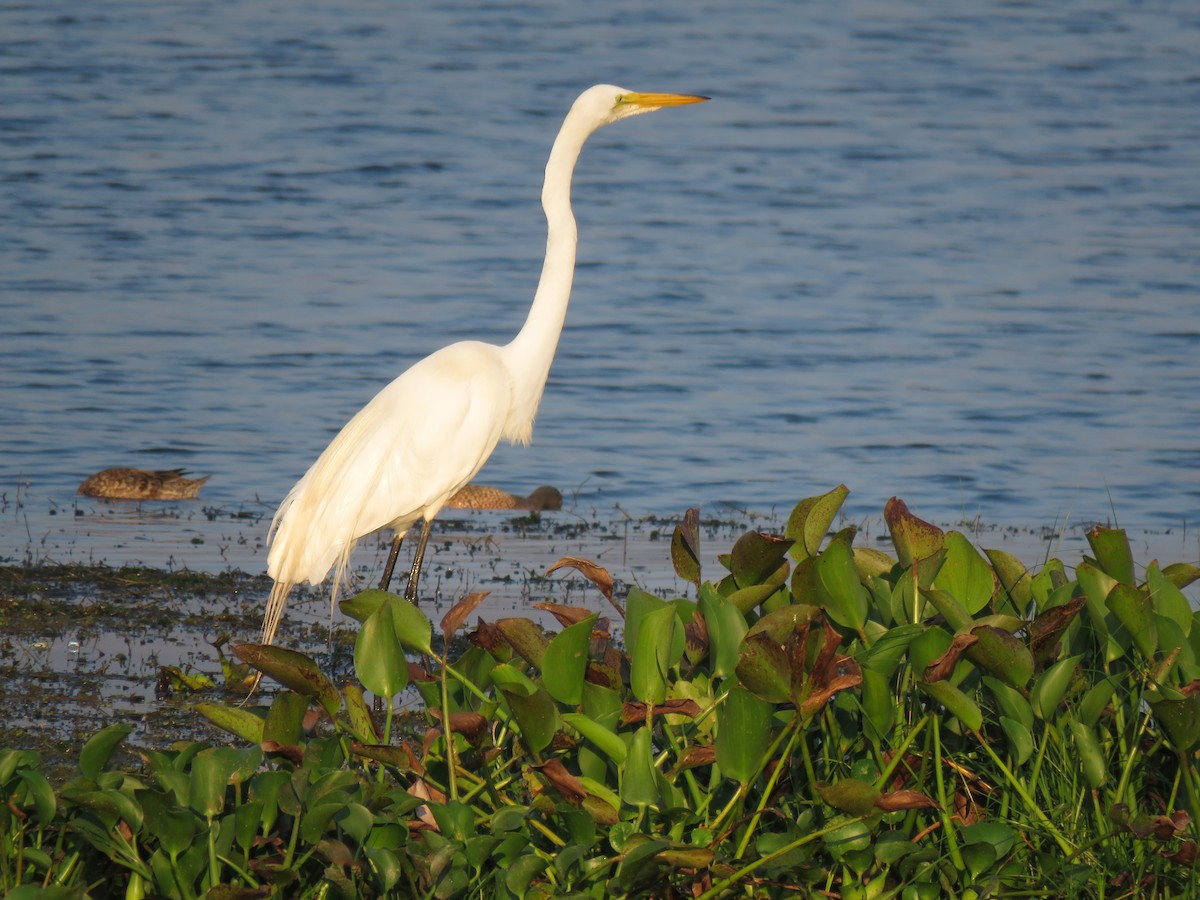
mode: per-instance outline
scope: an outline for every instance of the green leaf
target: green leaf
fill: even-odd
[[[765,632],[748,633],[743,642],[735,672],[742,686],[764,700],[772,702],[782,702],[791,698],[791,660],[780,642]]]
[[[717,710],[716,762],[724,774],[745,785],[754,779],[767,761],[765,754],[770,741],[773,706],[741,686],[734,686]]]
[[[979,612],[992,601],[998,586],[998,582],[990,566],[963,535],[955,530],[945,535],[944,544],[947,554],[935,580],[935,588],[949,592],[971,615]]]
[[[565,713],[562,718],[564,722],[582,734],[584,738],[594,744],[612,760],[620,766],[625,760],[627,752],[626,744],[610,729],[581,713]]]
[[[357,685],[344,685],[343,693],[349,728],[357,740],[364,743],[377,743],[381,738],[377,730],[368,705],[365,700],[363,692]]]
[[[21,768],[16,773],[24,783],[28,799],[33,801],[36,819],[40,825],[47,826],[52,823],[57,809],[57,801],[54,791],[49,782],[43,774],[35,769],[29,769]]]
[[[677,618],[674,604],[665,603],[660,608],[643,611],[639,618],[639,626],[629,650],[630,660],[630,689],[636,698],[648,704],[659,704],[666,698],[667,673],[672,663],[671,657],[675,636]],[[631,601],[626,615],[632,615],[635,606]]]
[[[890,676],[865,666],[861,670],[862,679],[860,700],[863,710],[869,737],[874,741],[882,742],[891,731],[895,722],[896,703],[892,695]]]
[[[1017,766],[1022,766],[1032,755],[1034,748],[1032,734],[1029,728],[1022,722],[1007,716],[1001,716],[999,721],[1007,737],[1012,754]]]
[[[143,811],[145,829],[153,835],[163,850],[169,855],[174,858],[190,847],[197,832],[197,821],[188,809],[181,809],[168,801],[163,795],[151,790],[137,790],[135,796]]]
[[[894,626],[870,645],[859,652],[855,658],[864,667],[890,678],[906,655],[911,641],[926,630],[926,625],[917,623]]]
[[[699,608],[708,630],[711,673],[714,677],[724,677],[734,672],[738,661],[740,645],[748,629],[745,616],[731,600],[721,596],[708,582],[699,588]]]
[[[926,693],[945,707],[948,711],[962,722],[964,726],[971,731],[977,731],[981,728],[983,720],[982,712],[976,703],[960,690],[947,681],[942,681],[934,683],[918,682],[919,687]]]
[[[1002,715],[1007,717],[1021,724],[1027,732],[1031,732],[1034,724],[1034,713],[1029,701],[1021,692],[999,680],[990,676],[984,676],[982,680],[984,684],[991,692],[996,700]]]
[[[843,778],[834,785],[826,785],[819,782],[814,786],[825,803],[841,811],[857,817],[865,816],[876,810],[875,803],[881,796],[881,791],[873,785],[856,778]]]
[[[1189,753],[1200,741],[1200,693],[1195,693],[1182,699],[1166,699],[1149,702],[1151,711],[1179,753]]]
[[[1143,657],[1150,660],[1154,657],[1158,642],[1154,619],[1151,615],[1152,607],[1149,593],[1132,586],[1124,582],[1120,582],[1113,587],[1106,600],[1106,605],[1124,628]]]
[[[193,761],[190,773],[190,782],[189,805],[192,809],[210,819],[219,814],[224,809],[224,800],[231,770],[228,757],[218,752],[218,748],[210,748],[197,754]]]
[[[271,645],[251,644],[240,644],[231,646],[232,652],[245,662],[299,694],[316,698],[332,716],[340,708],[341,696],[336,687],[312,659],[300,653]]]
[[[1068,716],[1067,720],[1074,740],[1075,749],[1086,779],[1091,788],[1098,789],[1106,782],[1108,773],[1107,761],[1098,739],[1090,727]]]
[[[550,641],[546,648],[542,664],[543,680],[547,689],[556,700],[574,706],[581,702],[584,680],[586,674],[591,636],[598,615],[594,614],[564,629]]]
[[[194,709],[214,724],[246,741],[258,744],[263,740],[264,721],[261,715],[250,709],[239,707],[232,707],[221,704],[205,702],[193,705]]]
[[[294,745],[300,743],[303,733],[303,721],[309,705],[309,698],[291,691],[283,691],[276,695],[272,702],[262,734],[262,740],[269,740],[284,745]]]
[[[1147,568],[1147,577],[1146,586],[1149,590],[1152,606],[1157,613],[1176,622],[1186,638],[1190,632],[1193,620],[1193,610],[1187,598],[1177,586],[1163,574],[1156,561],[1152,561]]]
[[[1032,601],[1031,577],[1027,567],[1014,555],[1001,550],[985,549],[984,552],[1001,584],[1011,599],[1017,612],[1024,612]]]
[[[849,492],[848,488],[843,484],[823,495],[802,500],[792,511],[785,529],[785,536],[794,542],[788,550],[793,559],[797,561],[818,554],[821,543]]]
[[[508,677],[508,669],[519,675],[511,666],[500,664],[493,669],[493,680],[503,693],[514,714],[523,739],[529,750],[536,754],[549,745],[560,727],[561,717],[555,702],[546,689],[531,682],[521,675],[522,680]],[[529,686],[534,687],[530,693]]]
[[[1041,673],[1035,682],[1031,693],[1032,707],[1036,716],[1048,721],[1060,705],[1062,699],[1074,676],[1076,668],[1083,656],[1077,655],[1059,661]]]
[[[1130,586],[1136,585],[1133,557],[1126,532],[1122,529],[1109,529],[1097,526],[1087,532],[1086,537],[1100,568],[1117,581]]]
[[[393,612],[394,606],[397,602],[392,596],[385,596],[378,608],[368,616],[360,629],[355,642],[354,655],[355,671],[362,685],[370,692],[389,701],[402,691],[408,684],[407,660],[398,635],[398,624]]]
[[[432,624],[422,611],[406,599],[395,594],[377,589],[368,589],[340,602],[339,607],[343,613],[363,623],[385,602],[392,606],[396,633],[400,641],[407,649],[429,656],[435,655],[431,645]]]
[[[1033,675],[1034,663],[1032,654],[1026,645],[1007,631],[986,625],[979,625],[971,629],[971,633],[978,639],[965,653],[972,662],[1015,686],[1024,686]]]
[[[620,790],[621,799],[627,803],[638,806],[657,806],[660,799],[658,775],[653,763],[652,749],[652,738],[650,728],[643,725],[631,737],[625,762],[621,767]]]
[[[86,742],[80,752],[79,763],[79,771],[86,777],[94,779],[105,769],[114,751],[129,735],[133,730],[131,726],[124,724],[113,724],[101,730]]]
[[[789,539],[758,532],[747,532],[736,541],[729,556],[729,568],[739,588],[770,582],[778,584],[781,580],[777,573],[784,566],[783,579],[786,579],[786,555],[793,542]]]
[[[835,623],[859,632],[865,623],[870,601],[869,593],[860,581],[850,542],[850,536],[843,537],[840,533],[816,559],[815,568],[822,595],[822,605]]]

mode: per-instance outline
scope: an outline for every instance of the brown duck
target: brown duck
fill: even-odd
[[[161,470],[156,471],[117,467],[104,470],[88,477],[78,488],[79,494],[111,499],[150,500],[194,499],[210,476],[194,479],[185,477],[185,469]]]
[[[446,508],[475,509],[557,510],[562,508],[563,498],[558,490],[550,486],[539,487],[526,497],[517,496],[495,487],[484,485],[468,484],[451,497],[446,503]]]

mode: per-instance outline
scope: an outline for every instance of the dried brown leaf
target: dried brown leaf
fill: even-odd
[[[929,683],[942,681],[950,677],[962,653],[979,640],[978,636],[972,633],[958,633],[954,637],[950,646],[942,655],[930,663],[926,668],[924,674],[924,680]]]
[[[550,759],[539,766],[535,765],[531,767],[540,770],[542,774],[563,799],[575,806],[579,806],[587,795],[586,791],[580,779],[568,771],[559,759]]]
[[[452,639],[453,635],[480,603],[487,597],[490,592],[479,592],[469,594],[452,607],[441,620],[441,627],[448,643]]]

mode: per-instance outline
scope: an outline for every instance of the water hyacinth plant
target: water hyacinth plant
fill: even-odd
[[[1148,564],[1139,574],[1122,531],[1098,528],[1089,533],[1091,553],[1072,570],[1052,559],[1034,573],[1004,551],[978,551],[965,535],[933,527],[893,499],[885,511],[895,555],[857,546],[853,527],[829,534],[848,491],[842,486],[796,505],[783,534],[746,533],[721,557],[719,574],[701,566],[698,512],[689,510],[673,533],[670,561],[695,598],[663,599],[634,588],[617,598],[610,573],[584,560],[568,560],[623,617],[622,641],[614,641],[598,611],[547,604],[562,628],[551,634],[524,617],[477,624],[463,651],[450,655],[480,595],[466,597],[437,624],[399,596],[369,590],[341,604],[360,624],[354,655],[357,683],[337,685],[307,656],[271,646],[240,645],[233,652],[285,688],[261,709],[206,701],[196,709],[240,744],[193,743],[144,754],[140,770],[122,773],[109,765],[128,728],[107,728],[82,748],[77,777],[55,790],[30,751],[0,751],[0,886],[7,896],[406,897],[1196,897],[1200,731],[1200,622],[1182,589],[1200,577],[1197,566]],[[392,710],[401,695],[420,697],[420,727],[399,728]],[[381,717],[367,694],[384,700]]]

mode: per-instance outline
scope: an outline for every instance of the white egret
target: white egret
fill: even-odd
[[[419,361],[385,387],[351,419],[284,499],[272,522],[268,572],[274,581],[262,629],[262,643],[272,643],[290,590],[299,582],[319,583],[334,569],[331,603],[335,603],[351,551],[358,539],[390,525],[396,533],[381,586],[386,589],[403,536],[418,520],[424,521],[404,596],[416,603],[422,560],[434,518],[452,495],[471,481],[502,438],[516,444],[529,444],[535,417],[564,322],[575,269],[577,230],[570,199],[572,173],[585,141],[598,128],[628,117],[709,99],[690,95],[636,92],[610,85],[597,85],[583,92],[571,107],[554,142],[545,171],[542,202],[548,225],[546,256],[533,302],[523,327],[509,344],[498,346],[472,340],[452,344]]]

